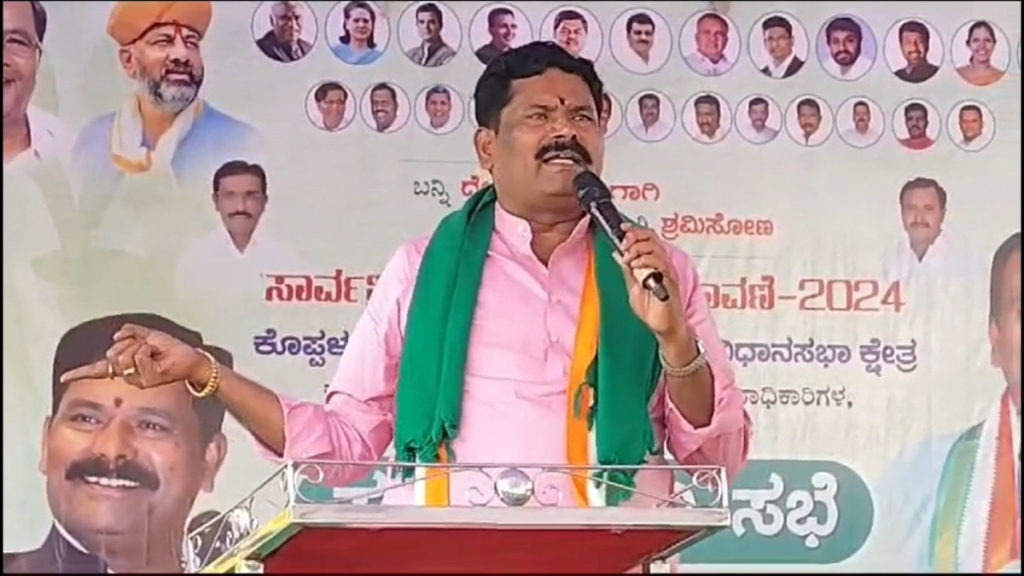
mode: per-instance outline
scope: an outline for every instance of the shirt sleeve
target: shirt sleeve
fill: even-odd
[[[351,334],[323,403],[299,401],[278,395],[285,422],[285,448],[283,459],[260,444],[260,453],[273,460],[320,460],[358,462],[376,462],[381,460],[394,435],[394,399],[403,338],[401,326],[418,265],[419,251],[412,244],[406,244],[394,255],[381,274],[364,312]],[[335,467],[321,483],[338,486],[357,480],[366,471],[348,467]]]
[[[700,281],[698,272],[689,257],[680,250],[670,247],[670,253],[678,274],[681,298],[685,305],[686,323],[705,348],[714,387],[714,404],[710,424],[700,428],[693,426],[675,406],[669,397],[664,377],[657,392],[652,415],[664,422],[667,448],[676,461],[683,465],[711,465],[724,467],[728,478],[735,478],[747,461],[752,430],[752,424],[744,406],[744,398],[736,383],[736,378],[725,348],[712,317]]]

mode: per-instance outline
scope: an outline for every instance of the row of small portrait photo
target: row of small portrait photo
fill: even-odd
[[[607,94],[602,107],[601,126],[606,137],[615,136],[624,121],[633,137],[645,142],[659,142],[666,139],[679,124],[694,141],[704,144],[715,144],[724,140],[734,128],[744,140],[757,145],[771,143],[784,130],[800,146],[814,147],[823,144],[835,133],[848,145],[855,148],[868,148],[878,143],[887,129],[886,115],[879,104],[866,97],[852,97],[843,102],[834,113],[825,99],[809,95],[794,99],[784,110],[771,96],[758,94],[745,97],[733,108],[723,96],[709,92],[695,94],[683,102],[677,111],[667,96],[655,90],[644,90],[632,96],[624,111],[614,96]],[[363,92],[358,102],[352,90],[340,81],[329,80],[318,83],[310,91],[306,100],[306,115],[315,128],[329,132],[339,132],[348,128],[358,113],[370,130],[381,133],[392,133],[403,129],[412,116],[425,132],[436,135],[450,134],[459,128],[467,117],[473,122],[472,102],[467,102],[453,86],[434,83],[421,89],[412,102],[404,89],[393,82],[377,82]],[[903,147],[912,150],[926,150],[934,145],[942,132],[942,115],[926,100],[912,99],[899,104],[893,112],[889,131]],[[987,147],[995,135],[996,122],[992,111],[983,102],[971,100],[958,103],[945,115],[946,133],[957,147],[967,152],[977,152]]]
[[[951,62],[957,75],[972,85],[987,86],[1004,77],[1012,62],[1010,39],[995,23],[985,20],[970,20],[954,31],[947,46],[938,28],[921,18],[903,18],[892,24],[880,45],[870,25],[861,17],[845,13],[826,20],[812,41],[803,23],[789,13],[773,11],[759,18],[746,35],[747,53],[754,68],[767,78],[782,79],[796,76],[813,56],[830,76],[849,82],[864,77],[881,58],[895,78],[910,83],[922,83],[936,76],[946,62]],[[554,41],[571,53],[596,61],[602,56],[606,42],[616,63],[636,75],[658,72],[670,61],[674,43],[684,63],[700,76],[719,76],[730,72],[741,58],[743,34],[729,16],[709,9],[695,13],[682,24],[675,43],[672,39],[673,26],[659,12],[646,8],[631,8],[617,17],[605,33],[598,18],[583,6],[563,6],[549,12],[536,30],[522,9],[508,2],[481,7],[469,22],[468,39],[475,58],[485,64],[504,51],[537,39]],[[462,48],[465,34],[456,12],[442,2],[412,2],[399,15],[396,34],[387,17],[373,1],[353,0],[339,2],[328,13],[324,24],[325,40],[333,56],[350,65],[371,65],[383,56],[395,34],[401,51],[411,62],[424,67],[440,67],[453,60]],[[311,53],[319,35],[315,12],[304,2],[271,1],[260,3],[252,19],[253,40],[262,53],[277,62],[294,62]]]

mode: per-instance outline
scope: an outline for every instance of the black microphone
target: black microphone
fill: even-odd
[[[579,170],[573,180],[580,206],[596,220],[609,238],[619,254],[623,255],[622,244],[625,238],[625,231],[622,227],[624,221],[622,216],[613,204],[610,190],[595,173],[578,164]],[[642,287],[649,291],[661,302],[668,302],[669,294],[665,287],[663,274],[659,271],[647,268],[633,268],[632,273]]]

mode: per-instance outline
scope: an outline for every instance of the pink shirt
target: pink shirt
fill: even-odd
[[[566,464],[567,383],[590,240],[584,219],[565,243],[556,249],[546,268],[532,253],[530,225],[498,207],[470,337],[462,418],[454,449],[460,463],[507,463]],[[380,461],[393,440],[395,391],[408,311],[418,270],[429,238],[422,238],[402,245],[386,266],[340,360],[324,404],[281,399],[285,417],[285,459],[306,460]],[[709,425],[696,430],[669,400],[663,381],[649,409],[657,433],[669,452],[681,464],[724,466],[731,478],[741,469],[747,458],[751,425],[723,345],[709,311],[695,267],[685,252],[666,244],[678,274],[688,324],[706,348],[715,384],[714,415]],[[466,504],[473,488],[492,492],[490,479],[481,474],[454,474],[450,480],[450,504]],[[662,496],[668,495],[674,485],[668,471],[647,470],[637,474],[638,489]],[[569,484],[557,474],[535,477],[537,492],[553,489],[564,495],[563,505],[574,505]],[[384,504],[412,504],[414,492],[407,486],[386,492]],[[358,479],[351,472],[340,472],[328,481],[337,487]],[[268,458],[277,458],[263,447]]]

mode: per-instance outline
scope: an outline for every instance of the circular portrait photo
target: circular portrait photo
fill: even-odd
[[[958,148],[967,152],[978,152],[987,147],[994,137],[996,132],[996,126],[995,119],[990,109],[983,103],[973,100],[961,102],[954,106],[947,119],[947,133],[949,137]]]
[[[658,13],[648,8],[634,8],[624,12],[617,17],[609,31],[609,46],[614,59],[626,70],[635,74],[644,75],[656,72],[666,64],[670,56],[672,48],[672,32],[665,18]]]
[[[816,147],[825,143],[831,135],[834,127],[834,120],[832,112],[825,100],[812,95],[805,95],[794,99],[787,108],[785,122],[786,129],[792,140],[802,147]]]
[[[920,151],[929,149],[934,145],[941,133],[942,118],[931,104],[921,99],[910,99],[901,103],[894,111],[892,121],[892,131],[897,140],[903,148],[914,151]]]
[[[436,84],[426,88],[417,95],[415,107],[415,116],[420,127],[431,134],[444,135],[451,133],[461,125],[465,112],[462,98],[453,87],[443,84]]]
[[[916,84],[924,82],[935,76],[944,61],[944,44],[937,30],[923,19],[914,18],[897,21],[887,34],[884,43],[884,54],[889,70],[899,79],[905,82]]]
[[[396,132],[405,126],[411,114],[409,98],[405,92],[396,84],[388,82],[379,82],[368,88],[362,97],[360,107],[363,120],[373,131],[386,134]]]
[[[679,114],[685,131],[694,141],[703,144],[714,144],[725,138],[731,130],[732,124],[732,112],[730,106],[721,95],[709,92],[704,92],[693,96],[683,104]]]
[[[602,108],[600,116],[600,125],[602,133],[607,139],[617,133],[622,124],[622,110],[621,105],[618,101],[612,94],[605,92],[602,99]]]
[[[603,32],[599,21],[588,9],[578,6],[562,6],[550,12],[543,20],[539,36],[541,40],[553,41],[571,54],[591,60],[596,61],[600,55],[604,41]]]
[[[708,77],[724,75],[732,69],[739,57],[741,46],[740,33],[734,23],[724,15],[714,11],[702,11],[691,16],[682,26],[679,36],[680,54],[688,66],[697,74]]]
[[[872,68],[878,55],[878,45],[874,33],[868,24],[857,16],[845,14],[830,18],[820,29],[815,45],[816,56],[827,74],[839,80],[846,81],[855,81],[866,75]]]
[[[953,36],[951,43],[951,56],[956,71],[960,78],[971,85],[982,87],[994,84],[1004,77],[1010,65],[1011,50],[1007,36],[994,22],[986,20],[973,20],[962,25]]]
[[[361,0],[343,1],[335,5],[328,14],[325,24],[326,39],[332,54],[341,61],[351,65],[370,65],[377,61],[387,48],[390,38],[390,24],[375,2]]]
[[[746,97],[738,104],[735,111],[735,123],[737,131],[747,142],[757,145],[765,144],[774,140],[783,128],[783,113],[780,106],[769,96],[759,94]]]
[[[675,124],[675,112],[674,107],[670,99],[662,93],[655,90],[643,90],[632,97],[627,105],[624,115],[630,132],[639,140],[643,142],[653,143],[662,141],[670,135]]]
[[[872,100],[863,96],[856,96],[848,99],[841,104],[837,110],[836,117],[837,132],[842,140],[848,145],[854,148],[863,149],[875,145],[881,138],[885,130],[885,116],[880,106]]]
[[[486,5],[478,11],[471,21],[469,32],[470,42],[476,58],[485,65],[503,52],[533,41],[533,32],[531,24],[525,14],[516,5],[500,3]]]
[[[791,77],[800,72],[806,63],[809,52],[809,44],[807,32],[799,20],[785,12],[772,12],[760,18],[753,26],[748,37],[749,56],[754,65],[763,75],[773,79],[783,79]]]
[[[325,80],[313,86],[306,97],[306,115],[315,128],[328,132],[335,132],[342,131],[350,125],[356,114],[357,108],[353,94],[346,86],[339,81],[333,80]]]
[[[251,29],[255,44],[262,54],[276,62],[289,63],[300,60],[312,51],[318,35],[318,24],[314,12],[306,2],[279,1],[267,1],[259,3],[253,15]]]
[[[463,37],[461,24],[456,14],[446,5],[440,2],[421,2],[408,5],[401,15],[398,22],[398,36],[401,49],[407,58],[418,66],[430,68],[444,66],[454,58],[461,47]]]

